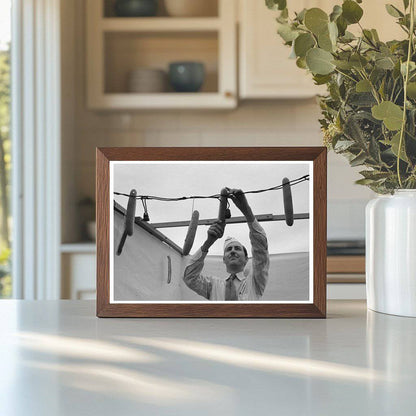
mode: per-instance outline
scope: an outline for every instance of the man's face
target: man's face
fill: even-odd
[[[224,252],[223,260],[226,266],[227,271],[231,273],[237,273],[243,271],[246,264],[248,260],[244,252],[243,246],[237,243],[232,243],[227,246]]]

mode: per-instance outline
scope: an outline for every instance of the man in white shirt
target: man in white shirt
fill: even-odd
[[[241,189],[230,189],[228,196],[240,210],[246,218],[249,229],[249,234],[252,250],[252,263],[250,268],[246,268],[248,257],[246,248],[236,239],[229,237],[225,240],[223,261],[229,276],[225,279],[214,276],[208,276],[201,274],[204,265],[204,261],[209,249],[217,240],[223,236],[225,226],[225,222],[218,221],[209,227],[206,240],[199,250],[193,255],[184,273],[184,280],[187,286],[206,299],[216,301],[230,301],[259,300],[263,295],[267,281],[269,266],[268,244],[265,232],[256,219]]]

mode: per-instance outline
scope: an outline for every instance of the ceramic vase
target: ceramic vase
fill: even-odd
[[[366,208],[366,278],[367,304],[368,308],[377,312],[410,317],[416,317],[416,190],[397,190],[394,195],[380,196],[370,201]]]

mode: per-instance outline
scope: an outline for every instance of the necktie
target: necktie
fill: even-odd
[[[232,300],[230,301],[238,300],[237,292],[234,283],[234,279],[236,279],[238,277],[234,274],[232,274],[226,282],[225,299],[226,300]]]

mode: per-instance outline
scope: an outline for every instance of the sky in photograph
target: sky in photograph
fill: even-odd
[[[10,14],[11,4],[11,0],[0,0],[0,50],[5,49],[7,44],[10,40],[11,36],[11,18]]]
[[[146,164],[133,162],[125,164],[114,164],[114,191],[129,194],[131,189],[136,189],[139,195],[154,195],[164,197],[174,197],[218,194],[224,187],[239,188],[245,191],[269,188],[281,184],[283,178],[288,177],[290,181],[310,173],[308,163],[303,162],[294,164],[269,162],[236,164],[232,163],[208,163],[201,162],[189,164],[179,163],[154,163]],[[260,222],[267,234],[270,254],[309,251],[309,220],[297,220],[291,228],[284,221]],[[193,208],[200,212],[200,219],[209,219],[218,217],[219,202],[215,199],[194,200],[194,208],[192,200],[172,202],[147,201],[150,223],[190,220]],[[283,194],[280,189],[259,194],[248,194],[247,199],[255,215],[265,214],[284,215]],[[294,213],[309,213],[309,188],[310,182],[306,181],[292,187]],[[247,223],[227,225],[224,235],[236,237],[250,250]],[[186,226],[178,228],[162,228],[161,231],[182,248],[187,230]],[[202,245],[206,238],[208,226],[199,225],[191,254]],[[215,243],[210,250],[210,255],[223,255],[223,238]],[[114,196],[115,200],[126,209],[128,198],[121,196]],[[136,209],[136,216],[143,216],[143,205],[138,199]],[[231,216],[242,216],[241,212],[231,203]]]

